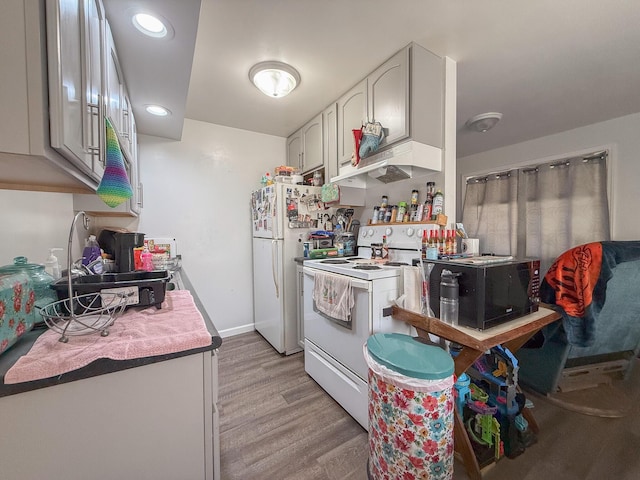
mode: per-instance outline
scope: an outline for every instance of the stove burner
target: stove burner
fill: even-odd
[[[365,265],[356,265],[352,268],[354,269],[365,270],[381,270],[381,267],[380,267],[376,265],[369,265],[363,264]]]
[[[385,266],[398,266],[409,265],[408,263],[404,262],[389,262],[385,264],[387,265]]]
[[[326,259],[328,260],[323,260],[319,263],[334,264],[346,264],[350,263],[346,260],[338,259]]]

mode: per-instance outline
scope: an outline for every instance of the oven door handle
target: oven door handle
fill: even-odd
[[[365,290],[370,291],[371,289],[371,282],[366,280],[354,278],[350,278],[352,288],[356,288]],[[303,273],[308,275],[311,277],[315,277],[315,273],[317,270],[307,267],[303,267]],[[346,275],[334,274],[340,276],[344,276]],[[326,273],[331,273],[330,271]]]

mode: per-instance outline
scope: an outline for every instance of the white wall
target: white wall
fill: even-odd
[[[26,256],[30,263],[43,263],[48,256],[49,248],[60,247],[65,250],[55,253],[62,265],[65,269],[70,225],[74,217],[72,194],[4,190],[0,190],[0,226],[0,266],[12,264],[15,256]]]
[[[486,173],[496,168],[535,163],[536,161],[561,157],[576,152],[585,152],[594,148],[611,147],[609,193],[613,240],[640,240],[640,224],[636,217],[640,201],[640,113],[638,113],[549,136],[458,159],[458,175],[460,179],[479,173]],[[461,218],[463,188],[458,188],[458,218]]]
[[[183,267],[211,318],[222,335],[236,334],[253,329],[252,272],[252,258],[250,212],[250,192],[260,187],[260,178],[267,171],[273,171],[274,167],[286,163],[285,138],[262,134],[186,119],[181,142],[148,136],[139,136],[141,178],[144,188],[144,206],[138,229],[147,236],[172,236],[176,238],[179,252],[183,258]]]

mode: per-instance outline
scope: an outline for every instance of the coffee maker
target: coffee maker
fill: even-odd
[[[116,272],[130,272],[135,270],[134,249],[144,245],[144,233],[131,232],[124,230],[107,228],[102,230],[98,238],[98,242],[100,246],[105,252],[113,257],[116,267]]]

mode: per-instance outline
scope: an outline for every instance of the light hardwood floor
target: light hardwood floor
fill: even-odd
[[[259,334],[252,332],[224,339],[219,356],[221,469],[222,480],[366,480],[367,432],[354,420],[305,373],[302,353],[284,357],[277,353]],[[597,480],[603,479],[640,480],[640,365],[636,365],[630,380],[619,385],[635,401],[631,413],[624,418],[612,419],[587,416],[560,408],[540,396],[528,395],[535,405],[535,414],[541,430],[537,443],[515,459],[502,459],[494,466],[483,473],[486,480]],[[462,464],[455,461],[454,480],[468,480]]]

